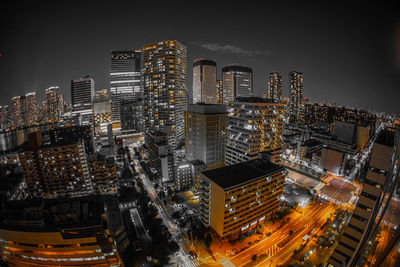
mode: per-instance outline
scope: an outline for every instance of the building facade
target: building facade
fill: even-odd
[[[223,81],[221,80],[217,80],[216,84],[217,90],[217,104],[223,104]]]
[[[278,101],[256,97],[250,97],[248,98],[238,98],[236,102],[231,102],[228,107],[227,132],[227,137],[225,159],[225,164],[230,165],[256,158],[259,153],[266,152],[274,156],[274,160],[278,159],[282,149],[283,143],[282,139],[283,129],[284,104]]]
[[[281,196],[284,184],[285,169],[280,166],[263,159],[256,159],[249,161],[200,173],[200,201],[199,212],[201,220],[204,225],[213,229],[221,239],[234,239],[263,223],[267,220],[277,211],[280,204],[279,197]]]
[[[289,120],[293,122],[296,122],[300,120],[302,116],[302,114],[304,107],[303,85],[303,72],[293,71],[289,73],[290,91],[289,93],[290,97],[289,110]]]
[[[223,92],[223,104],[227,105],[238,97],[251,97],[253,94],[252,69],[248,67],[240,66],[226,66],[222,68]]]
[[[186,115],[186,158],[191,161],[194,160],[200,160],[204,162],[208,169],[223,167],[225,164],[226,126],[227,110],[225,105],[199,104],[194,104],[189,106],[189,109]]]
[[[62,94],[60,91],[58,86],[53,86],[55,87],[50,87],[45,90],[46,98],[46,103],[45,107],[46,111],[46,116],[44,116],[47,120],[49,122],[58,122],[63,114],[63,106],[64,106]]]
[[[120,121],[120,116],[121,112],[120,107],[121,100],[135,100],[141,96],[141,50],[128,50],[126,51],[112,51],[111,54],[110,88],[112,103],[112,118],[113,122],[118,124]]]
[[[193,105],[200,102],[208,104],[217,104],[218,99],[217,96],[216,71],[217,65],[214,60],[206,59],[201,58],[194,61],[193,64],[193,89],[192,93],[193,101]]]
[[[93,79],[88,76],[86,77],[71,81],[71,91],[72,113],[73,118],[74,116],[74,121],[76,125],[92,125],[93,121],[93,112],[92,107],[93,99],[95,95],[95,83]]]
[[[161,130],[166,132],[168,136],[168,142],[172,151],[184,142],[185,132],[184,118],[187,107],[187,82],[186,78],[187,70],[187,48],[175,40],[168,40],[152,44],[146,45],[142,48],[143,67],[142,71],[143,83],[144,119],[146,131]]]
[[[117,266],[122,267],[124,264],[121,255],[128,249],[129,241],[120,214],[113,212],[112,203],[98,196],[90,197],[69,199],[35,200],[13,201],[0,211],[0,256],[8,266],[86,266]]]
[[[272,99],[278,100],[282,100],[282,74],[277,72],[273,72],[269,74],[269,75],[267,83],[268,83],[268,97]]]
[[[121,123],[121,130],[126,131],[142,132],[143,130],[144,123],[143,122],[143,101],[140,97],[135,100],[122,100],[120,104],[120,108],[121,114],[120,113]]]
[[[93,101],[92,110],[93,108],[93,121],[94,131],[95,135],[98,135],[107,134],[107,128],[109,123],[110,125],[112,121],[111,118],[111,99],[109,95],[107,94],[107,90],[103,90],[99,91],[96,91],[95,94]]]

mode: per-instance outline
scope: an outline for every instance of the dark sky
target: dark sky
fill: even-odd
[[[184,2],[166,1],[159,5],[152,1],[147,4],[130,1],[109,1],[105,4],[98,1],[71,1],[61,4],[57,1],[46,3],[40,1],[24,4],[18,1],[1,4],[0,75],[0,104],[8,104],[11,97],[35,90],[39,99],[43,100],[45,89],[58,84],[70,102],[70,80],[90,75],[95,79],[97,89],[108,88],[109,56],[110,50],[141,48],[144,44],[169,39],[176,39],[188,48],[188,89],[192,83],[192,60],[201,57],[216,59],[218,66],[218,76],[221,77],[221,67],[234,62],[253,67],[255,93],[260,94],[266,90],[265,78],[269,72],[278,71],[284,74],[284,94],[288,95],[288,73],[294,69],[304,72],[304,95],[312,101],[321,101],[392,113],[400,114],[400,11],[397,6],[386,4],[369,4],[365,1],[353,1],[360,4],[349,5],[348,2],[328,1],[265,1],[261,6],[259,1],[226,2],[218,1],[188,1]]]

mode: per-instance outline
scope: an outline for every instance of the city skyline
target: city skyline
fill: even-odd
[[[120,9],[120,14],[109,14],[107,4],[79,4],[76,9],[73,4],[61,5],[58,9],[50,5],[43,7],[39,5],[23,10],[17,16],[7,15],[2,18],[2,24],[7,27],[0,49],[0,82],[2,105],[9,104],[12,97],[34,91],[40,101],[44,98],[45,88],[58,85],[70,104],[70,80],[89,75],[95,80],[97,89],[109,89],[110,50],[139,49],[144,45],[161,40],[175,39],[187,47],[188,53],[187,91],[192,91],[192,61],[203,57],[217,60],[217,78],[221,80],[221,68],[227,65],[238,64],[251,67],[254,72],[254,93],[257,96],[267,92],[265,80],[271,71],[282,72],[283,83],[282,90],[285,97],[289,95],[289,71],[297,70],[304,73],[304,96],[311,100],[390,113],[399,113],[396,103],[400,93],[396,90],[400,75],[399,53],[396,49],[396,37],[399,33],[398,18],[389,6],[376,8],[367,4],[357,10],[356,6],[350,6],[344,11],[338,6],[323,7],[317,4],[267,4],[265,14],[252,7],[224,9],[222,4],[210,10],[210,21],[205,24],[200,22],[201,16],[207,9],[201,6],[195,11],[182,5],[180,12],[189,23],[181,23],[181,18],[169,18],[170,24],[158,27],[156,22],[144,23],[145,14],[128,17],[119,1],[114,7]],[[151,11],[162,19],[173,7],[164,7]],[[238,14],[253,18],[248,21],[235,19]],[[136,9],[150,10],[148,5],[137,4]],[[308,19],[297,20],[296,10]],[[72,37],[81,32],[87,32],[75,41]],[[376,20],[368,21],[374,11]]]

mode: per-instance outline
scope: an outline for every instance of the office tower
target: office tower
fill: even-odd
[[[48,122],[55,122],[59,121],[62,114],[62,110],[60,110],[61,103],[60,102],[60,97],[59,95],[61,94],[58,86],[54,87],[51,87],[47,89],[46,88],[45,94],[46,92],[46,101],[47,115],[46,115]]]
[[[143,130],[143,101],[140,97],[135,100],[122,100],[120,104],[120,108],[121,114],[120,113],[121,123],[121,128],[124,132],[130,130],[136,132],[142,132]]]
[[[118,189],[118,183],[117,172],[114,157],[107,157],[104,155],[97,153],[89,155],[87,160],[90,177],[93,190],[94,193],[101,194],[116,194]]]
[[[111,99],[109,95],[107,94],[107,90],[105,89],[106,90],[97,91],[95,92],[95,96],[93,100],[93,107],[92,105],[93,113],[93,119],[94,131],[95,135],[99,135],[106,134],[108,125],[109,124],[111,123]]]
[[[238,97],[251,97],[253,93],[252,74],[252,69],[248,67],[240,66],[226,66],[222,68],[223,92],[223,104],[227,105]]]
[[[227,138],[225,160],[226,165],[230,165],[256,158],[259,153],[266,152],[274,156],[273,160],[278,159],[281,152],[282,146],[283,122],[284,104],[274,100],[256,97],[251,97],[247,98],[238,98],[236,102],[231,102],[228,107],[227,132]]]
[[[38,119],[38,113],[37,109],[36,96],[34,92],[32,92],[27,94],[26,95],[26,106],[25,125],[28,126],[28,127],[36,124]]]
[[[112,121],[119,125],[120,122],[120,104],[122,100],[135,100],[142,95],[140,82],[141,80],[141,52],[137,50],[129,50],[125,51],[111,51],[110,89],[112,104]]]
[[[191,161],[194,160],[200,160],[204,162],[208,169],[221,167],[225,165],[225,154],[226,132],[226,124],[227,110],[225,105],[199,104],[190,104],[186,116],[186,158]]]
[[[77,125],[92,125],[93,121],[92,103],[95,93],[94,94],[95,87],[95,83],[93,79],[88,76],[86,77],[71,81],[71,94],[72,110],[73,108],[72,114],[74,118],[74,123]]]
[[[268,97],[272,99],[278,100],[282,100],[282,74],[277,72],[271,72],[268,79]]]
[[[200,173],[200,205],[199,212],[201,221],[205,226],[210,227],[223,239],[236,239],[241,235],[263,223],[267,220],[277,211],[280,204],[279,197],[281,196],[284,184],[285,168],[270,162],[265,159],[255,159],[249,161]]]
[[[21,96],[20,97],[20,116],[21,122],[20,120],[21,126],[25,126],[26,118],[26,97],[27,96],[23,95]]]
[[[18,127],[22,126],[21,109],[21,105],[20,96],[16,96],[12,98],[12,126],[14,127]]]
[[[87,195],[93,191],[89,175],[83,140],[78,140],[74,142],[63,142],[47,144],[42,144],[42,136],[40,132],[35,132],[28,135],[30,145],[18,153],[18,157],[21,163],[22,170],[29,194],[33,197],[57,198],[58,197],[75,197]]]
[[[217,88],[217,104],[223,104],[223,84],[222,80],[217,80],[216,84]]]
[[[302,116],[302,113],[304,108],[303,87],[303,74],[297,71],[293,71],[289,73],[290,91],[289,115],[289,120],[292,122],[296,122],[300,120]]]
[[[144,118],[146,131],[160,130],[165,131],[168,136],[168,143],[171,147],[171,151],[175,150],[184,140],[185,130],[184,120],[185,118],[185,111],[187,107],[187,87],[186,82],[187,62],[186,60],[187,56],[186,47],[175,40],[169,40],[147,45],[142,48],[143,68],[143,74]]]
[[[192,94],[193,100],[193,104],[200,102],[208,104],[217,104],[217,96],[216,73],[216,68],[217,64],[214,60],[206,59],[201,58],[194,61],[193,64],[193,89]]]
[[[70,199],[33,199],[8,202],[6,207],[0,208],[0,256],[7,266],[80,266],[84,267],[105,266],[124,266],[122,259],[126,254],[129,242],[123,220],[118,208],[117,200],[110,197],[94,196]]]
[[[146,144],[148,148],[148,156],[149,162],[152,168],[156,170],[159,177],[163,182],[173,180],[174,176],[174,157],[169,144],[168,143],[168,136],[165,132],[157,131],[153,131],[146,134]]]
[[[360,261],[360,255],[364,253],[365,245],[373,239],[380,221],[383,217],[382,211],[386,210],[385,206],[390,202],[390,191],[395,185],[390,181],[394,180],[393,173],[394,166],[400,155],[398,150],[395,146],[400,144],[396,140],[399,136],[396,137],[394,129],[385,129],[379,133],[372,148],[368,172],[355,209],[344,233],[333,253],[328,260],[328,263],[336,267],[345,266],[361,266]]]

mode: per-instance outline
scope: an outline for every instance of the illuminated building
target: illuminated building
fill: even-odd
[[[68,197],[72,197],[83,196],[89,194],[93,191],[90,179],[89,174],[83,140],[79,140],[74,142],[69,142],[65,140],[62,144],[42,144],[42,137],[40,132],[35,132],[28,135],[30,145],[18,153],[18,157],[20,161],[24,177],[29,193],[33,197],[43,197],[47,198]]]
[[[47,89],[46,88],[45,94],[46,92],[46,109],[47,107],[46,114],[47,120],[50,122],[55,122],[59,121],[63,113],[63,105],[64,105],[62,96],[58,86],[56,87],[51,87]],[[43,111],[44,112],[45,108]]]
[[[112,121],[118,125],[120,122],[120,104],[122,100],[135,100],[142,95],[140,82],[141,78],[141,52],[137,50],[128,50],[126,51],[111,51],[110,89],[112,104]]]
[[[12,98],[12,126],[16,127],[20,127],[22,126],[21,109],[21,105],[20,96],[16,96]]]
[[[177,171],[175,182],[178,191],[189,190],[190,190],[195,193],[198,193],[199,185],[199,180],[200,172],[206,170],[206,165],[203,161],[199,160],[191,160],[193,161],[189,161],[183,162],[178,166]]]
[[[217,92],[217,104],[223,104],[223,84],[222,80],[217,80],[216,84]]]
[[[23,95],[21,96],[20,97],[20,126],[25,126],[26,118],[26,97],[27,96]]]
[[[282,100],[282,74],[277,72],[271,72],[268,79],[268,98],[274,99],[277,100]]]
[[[240,66],[226,66],[222,68],[223,92],[223,104],[227,105],[238,97],[251,97],[253,93],[252,74],[252,69],[248,67]]]
[[[255,159],[249,161],[200,173],[200,205],[199,212],[201,220],[204,225],[212,228],[220,238],[227,239],[234,239],[259,225],[269,219],[277,211],[280,204],[279,197],[281,196],[284,184],[285,168],[270,162],[265,159]]]
[[[93,121],[92,103],[95,93],[94,94],[95,87],[95,83],[93,79],[88,76],[86,77],[71,81],[71,94],[72,110],[72,114],[74,118],[75,125],[92,125]]]
[[[144,115],[145,127],[146,131],[161,130],[165,131],[168,135],[168,143],[171,147],[171,151],[178,147],[180,143],[184,142],[185,132],[185,111],[187,108],[187,86],[186,82],[187,64],[187,48],[175,40],[169,40],[143,46],[142,50],[143,66],[143,71],[142,75],[143,79]]]
[[[226,124],[227,110],[225,105],[199,104],[189,105],[189,109],[186,115],[186,158],[189,160],[200,160],[204,162],[208,169],[221,167],[225,165],[225,154],[226,132]]]
[[[0,256],[8,266],[86,266],[124,266],[122,257],[130,244],[116,203],[116,199],[97,196],[90,197],[67,199],[33,199],[21,201],[12,201],[0,210]]]
[[[109,95],[107,94],[107,90],[100,90],[102,91],[97,91],[95,92],[95,96],[93,100],[93,119],[94,131],[96,135],[99,135],[106,134],[108,125],[109,124],[111,123],[111,99]]]
[[[27,94],[26,95],[26,106],[25,125],[28,126],[28,127],[36,124],[38,119],[38,113],[37,109],[36,96],[34,92],[32,92]]]
[[[200,102],[208,104],[217,104],[217,95],[216,72],[216,68],[217,64],[214,60],[206,59],[201,58],[194,61],[193,64],[193,104]]]
[[[395,160],[399,158],[394,156],[394,131],[386,129],[380,132],[372,148],[368,172],[355,209],[344,233],[334,251],[328,260],[328,266],[333,266],[337,267],[346,266],[362,266],[358,264],[359,256],[362,253],[366,243],[371,240],[371,235],[373,238],[373,225],[378,221],[378,217],[383,216],[378,210],[384,210],[385,203],[380,199],[385,199],[389,194],[388,186],[386,180],[392,178],[393,167],[392,158]]]
[[[279,158],[283,144],[282,138],[283,130],[283,122],[284,104],[275,100],[255,97],[242,98],[238,98],[236,102],[231,102],[228,107],[227,132],[227,136],[225,160],[225,165],[230,165],[256,158],[259,153],[266,152],[274,156],[274,160]]]
[[[101,154],[96,153],[88,156],[87,162],[92,186],[94,193],[101,194],[113,194],[117,193],[118,188],[118,184],[117,173],[115,162],[113,157],[107,157]]]
[[[136,132],[142,132],[143,130],[143,101],[140,97],[135,100],[122,100],[120,103],[120,107],[121,115],[120,113],[121,125],[121,130],[125,131],[132,130]]]
[[[92,127],[88,125],[89,126],[71,126],[57,127],[50,129],[48,133],[50,140],[50,144],[71,143],[76,142],[76,140],[83,140],[85,152],[86,154],[90,154],[94,152],[94,147],[93,134]]]
[[[289,120],[292,122],[296,122],[300,120],[302,116],[302,114],[304,107],[303,86],[303,76],[302,72],[294,71],[289,73],[290,90],[289,95],[290,93],[289,114]]]

